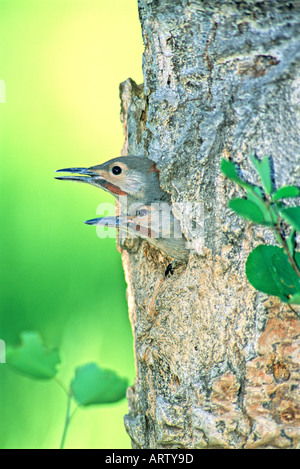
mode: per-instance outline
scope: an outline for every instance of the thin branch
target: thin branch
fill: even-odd
[[[60,449],[63,449],[65,444],[66,437],[72,415],[74,415],[74,412],[71,416],[70,414],[71,404],[72,395],[69,392],[67,404],[67,408],[65,422],[63,433],[60,445]]]
[[[280,225],[280,219],[278,219],[277,222],[276,226],[276,230],[279,235],[283,248],[285,251],[289,259],[289,261],[292,266],[294,270],[297,274],[300,279],[300,271],[288,248],[285,238],[282,233]]]
[[[66,387],[63,382],[62,382],[56,377],[55,376],[54,380],[63,390],[67,396],[69,396],[69,392],[67,388]]]

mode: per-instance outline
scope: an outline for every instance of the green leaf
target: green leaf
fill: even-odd
[[[125,397],[128,384],[127,380],[117,375],[114,371],[101,368],[95,363],[89,363],[77,368],[75,372],[75,376],[71,384],[71,388],[75,399],[80,405],[85,406],[117,402]]]
[[[260,166],[260,162],[255,156],[255,154],[251,154],[250,157],[250,159],[253,165],[257,171],[258,173],[259,171]]]
[[[298,251],[296,252],[294,252],[294,259],[299,269],[300,269],[300,252]]]
[[[281,199],[293,197],[296,197],[300,195],[300,191],[297,187],[293,186],[284,186],[280,188],[273,194],[272,199],[274,202]]]
[[[251,190],[247,189],[247,195],[248,199],[254,202],[258,200],[264,202],[264,199],[261,188],[257,186],[252,186]]]
[[[265,225],[265,224],[269,225],[269,222],[266,221],[263,214],[260,209],[255,203],[250,200],[246,199],[237,198],[229,201],[228,206],[235,212],[241,216],[253,222]]]
[[[265,191],[267,194],[271,194],[273,191],[273,186],[271,174],[271,167],[269,157],[264,157],[266,158],[263,158],[260,164],[260,175],[262,182],[263,187]]]
[[[271,205],[268,205],[263,196],[260,188],[256,186],[252,186],[252,190],[247,189],[247,199],[254,203],[255,203],[262,213],[264,218],[264,224],[276,225],[276,215]]]
[[[280,213],[284,219],[290,223],[296,230],[300,231],[300,206],[296,206],[298,207],[291,207],[283,209],[280,209]]]
[[[20,334],[21,338],[21,346],[8,346],[6,353],[6,362],[17,371],[27,376],[27,377],[45,380],[53,378],[57,372],[57,367],[60,363],[59,351],[56,349],[49,350],[43,343],[41,338],[37,332],[32,331],[28,332],[23,332]]]
[[[235,166],[232,162],[224,159],[222,159],[221,162],[221,169],[225,176],[232,180],[237,181],[240,179]]]
[[[287,303],[290,304],[300,304],[300,293],[296,293],[298,294],[293,295],[288,301]]]
[[[274,246],[259,245],[250,253],[247,259],[246,264],[246,275],[248,279],[252,286],[258,290],[270,295],[281,296],[281,289],[278,288],[277,282],[274,277],[275,277],[276,273],[272,264],[271,260],[274,255],[282,251],[281,248]]]
[[[283,251],[279,254],[277,254],[272,257],[272,263],[276,270],[277,278],[280,282],[280,286],[284,295],[289,298],[300,292],[300,279],[290,263],[287,255]]]
[[[297,230],[293,229],[290,234],[288,238],[286,239],[286,243],[288,247],[290,254],[291,252],[292,257],[294,256],[296,244],[296,231]]]
[[[283,249],[276,246],[264,245],[260,245],[251,252],[246,262],[246,274],[248,279],[252,286],[258,290],[268,294],[278,296],[282,301],[287,302],[294,295],[300,293],[300,280],[296,273],[289,262],[288,258]]]
[[[240,178],[240,177],[237,172],[235,165],[230,161],[223,159],[221,161],[221,169],[224,175],[238,184],[243,187],[246,188],[252,187],[249,183]]]
[[[259,175],[262,182],[262,185],[264,189],[267,194],[271,194],[273,191],[273,187],[271,173],[271,167],[269,157],[264,157],[261,161],[256,158],[255,155],[251,155],[250,158]]]

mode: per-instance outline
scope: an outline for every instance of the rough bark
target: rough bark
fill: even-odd
[[[248,158],[253,149],[259,158],[268,154],[272,157],[275,185],[300,184],[299,165],[300,80],[299,67],[299,2],[151,0],[138,0],[145,49],[143,65],[145,83],[139,87],[130,79],[120,85],[125,138],[124,154],[138,154],[155,160],[161,173],[161,185],[172,197],[173,202],[201,202],[204,208],[204,246],[191,253],[188,267],[180,266],[171,277],[164,278],[164,270],[169,260],[145,241],[134,241],[121,251],[128,288],[129,312],[133,330],[137,376],[134,386],[128,390],[129,413],[125,417],[125,424],[134,448],[297,448],[300,436],[299,403],[300,318],[278,300],[255,291],[245,277],[244,263],[251,249],[262,242],[274,242],[267,229],[252,226],[235,215],[227,207],[228,200],[242,193],[220,174],[219,163],[223,156],[240,164],[244,177],[256,184],[256,174]],[[186,237],[190,239],[187,224],[188,213],[180,216]]]

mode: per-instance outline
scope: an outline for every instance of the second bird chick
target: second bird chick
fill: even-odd
[[[135,214],[129,215],[123,215],[98,218],[92,219],[85,222],[87,224],[92,225],[112,227],[117,228],[124,236],[139,237],[146,240],[151,244],[165,253],[169,257],[175,260],[187,262],[189,257],[189,250],[187,247],[187,241],[181,231],[180,223],[171,212],[169,204],[152,204],[150,205],[143,205],[137,209]]]

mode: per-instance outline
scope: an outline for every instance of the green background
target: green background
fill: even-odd
[[[113,369],[133,383],[135,374],[132,335],[127,311],[126,288],[120,255],[117,251],[115,239],[99,239],[94,228],[83,224],[84,220],[95,217],[97,206],[103,202],[114,202],[113,197],[91,186],[57,181],[53,178],[55,168],[95,165],[119,155],[123,144],[123,132],[120,118],[119,83],[130,77],[142,83],[142,41],[136,0],[0,0],[0,77],[6,84],[6,103],[0,103],[0,205],[1,210],[0,251],[1,270],[0,275],[0,338],[11,344],[17,344],[22,330],[37,330],[48,345],[60,347],[62,362],[58,377],[68,386],[77,366],[93,361],[104,367]],[[4,364],[0,364],[0,448],[58,448],[61,436],[66,408],[66,397],[56,383],[35,381],[14,373]],[[79,410],[74,417],[66,442],[66,448],[130,448],[130,441],[123,427],[123,416],[127,411],[127,401],[116,404]]]

